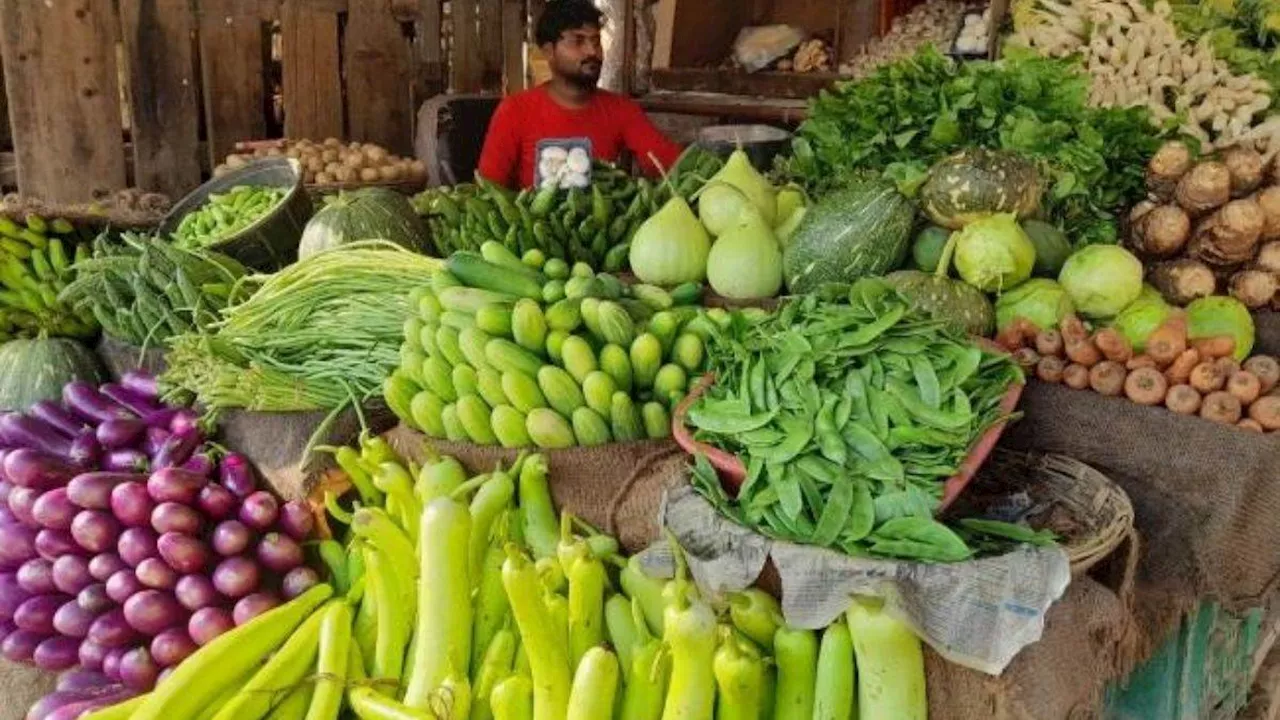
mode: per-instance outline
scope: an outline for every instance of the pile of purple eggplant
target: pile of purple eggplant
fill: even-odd
[[[30,662],[50,671],[79,668],[76,687],[54,693],[61,702],[38,702],[27,720],[60,719],[55,710],[151,689],[164,674],[209,640],[319,583],[319,575],[304,563],[303,543],[311,534],[315,520],[304,503],[283,503],[259,487],[244,456],[220,453],[201,433],[194,410],[168,407],[159,401],[154,378],[139,373],[128,373],[116,384],[69,383],[60,402],[42,401],[25,412],[0,415],[0,652],[8,660]]]

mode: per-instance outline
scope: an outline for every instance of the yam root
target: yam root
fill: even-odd
[[[1247,406],[1254,402],[1261,393],[1261,387],[1259,379],[1255,376],[1240,369],[1229,376],[1226,385],[1226,390],[1240,401],[1242,405]]]
[[[1207,265],[1195,260],[1185,258],[1156,265],[1151,275],[1151,281],[1167,302],[1176,305],[1185,305],[1196,299],[1214,294],[1217,285],[1214,273]]]
[[[1179,254],[1186,245],[1191,234],[1191,218],[1180,206],[1170,204],[1158,206],[1144,215],[1132,226],[1131,241],[1134,248],[1141,254],[1150,258],[1168,258]]]
[[[1205,361],[1194,367],[1190,376],[1189,383],[1198,391],[1205,394],[1221,390],[1225,383],[1226,378],[1218,367],[1211,362]]]
[[[1188,383],[1193,370],[1201,361],[1199,352],[1193,348],[1185,350],[1166,370],[1165,374],[1171,385]]]
[[[1243,364],[1242,369],[1254,375],[1260,381],[1260,393],[1268,393],[1280,383],[1280,364],[1274,357],[1267,355],[1256,355],[1247,359]]]
[[[1264,217],[1264,225],[1260,240],[1264,241],[1280,239],[1280,186],[1273,185],[1263,189],[1253,196],[1263,213]]]
[[[1164,200],[1170,199],[1180,179],[1191,169],[1193,161],[1192,153],[1185,143],[1177,141],[1170,141],[1161,146],[1148,162],[1146,174],[1146,184],[1148,191]]]
[[[1229,202],[1197,226],[1188,248],[1189,256],[1214,268],[1226,269],[1251,260],[1255,253],[1264,225],[1264,214],[1257,202],[1250,197]]]
[[[1192,345],[1200,354],[1203,360],[1217,359],[1230,356],[1234,352],[1235,340],[1230,336],[1215,336],[1213,337],[1196,339],[1192,341]]]
[[[1165,406],[1173,412],[1184,415],[1194,415],[1199,411],[1202,400],[1201,394],[1188,384],[1178,384],[1170,387],[1165,398]]]
[[[1160,371],[1152,367],[1136,369],[1126,377],[1124,384],[1125,395],[1132,401],[1142,405],[1153,406],[1163,403],[1168,389],[1167,380]]]
[[[1082,390],[1089,387],[1090,383],[1090,373],[1089,368],[1079,364],[1071,363],[1063,370],[1063,380],[1064,384],[1073,389]]]
[[[1041,358],[1039,354],[1034,349],[1027,347],[1023,347],[1013,353],[1014,360],[1024,371],[1029,372],[1033,371],[1038,364]]]
[[[1096,332],[1093,337],[1094,344],[1107,360],[1123,364],[1127,362],[1133,355],[1133,351],[1126,337],[1114,328],[1105,328]]]
[[[1036,367],[1036,375],[1038,379],[1044,382],[1057,384],[1063,382],[1066,363],[1061,357],[1053,355],[1043,355]]]
[[[1091,367],[1089,373],[1089,383],[1093,390],[1105,396],[1117,396],[1123,393],[1127,372],[1122,364],[1111,361],[1102,361]]]
[[[1231,195],[1231,180],[1230,171],[1224,163],[1213,161],[1205,161],[1197,164],[1179,179],[1175,187],[1174,196],[1178,204],[1193,216],[1203,215],[1227,203]]]
[[[1237,427],[1246,430],[1259,433],[1262,433],[1264,430],[1261,424],[1251,418],[1244,418],[1237,423]]]
[[[1229,378],[1234,373],[1242,370],[1240,363],[1235,360],[1234,357],[1227,356],[1214,359],[1214,364],[1225,377]]]
[[[1024,316],[1017,316],[996,335],[996,342],[1011,353],[1023,348],[1032,343],[1039,330],[1037,326]]]
[[[1270,431],[1280,430],[1280,397],[1274,396],[1261,397],[1249,406],[1249,417],[1259,423],[1265,430]]]
[[[1164,367],[1170,365],[1182,355],[1187,348],[1187,324],[1185,314],[1178,312],[1173,312],[1166,319],[1147,339],[1146,348],[1146,353],[1152,357],[1160,367]]]
[[[1207,394],[1203,399],[1200,410],[1200,417],[1216,422],[1231,425],[1238,423],[1242,415],[1242,406],[1238,398],[1224,391],[1216,391]]]
[[[1249,269],[1236,272],[1229,281],[1229,290],[1230,294],[1250,309],[1262,308],[1270,304],[1275,296],[1278,285],[1276,276],[1272,272],[1256,269]]]
[[[1143,368],[1158,368],[1154,359],[1144,353],[1130,358],[1126,363],[1126,368],[1131,371],[1137,370]]]
[[[1258,270],[1268,272],[1280,278],[1280,241],[1273,240],[1262,244],[1255,259],[1253,267]],[[1280,186],[1275,189],[1280,193]]]
[[[1055,356],[1062,357],[1064,349],[1063,337],[1057,329],[1051,329],[1042,331],[1036,335],[1035,346],[1037,351],[1043,356]]]
[[[1223,153],[1222,162],[1227,168],[1230,176],[1231,196],[1235,198],[1239,198],[1252,192],[1262,183],[1264,175],[1264,159],[1256,150],[1244,147],[1234,147]]]

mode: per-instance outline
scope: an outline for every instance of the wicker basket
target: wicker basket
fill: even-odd
[[[304,188],[316,207],[322,207],[323,197],[342,192],[348,192],[361,189],[375,187],[383,188],[411,196],[423,191],[427,186],[427,176],[400,180],[388,181],[334,183],[304,183]],[[270,139],[266,140],[246,141],[237,142],[234,147],[237,152],[253,152],[260,149],[284,148],[286,141],[282,139]]]
[[[1114,552],[1134,531],[1134,512],[1129,498],[1118,485],[1089,465],[1063,455],[1016,452],[997,448],[954,508],[956,516],[985,515],[1003,519],[1024,518],[1034,527],[1055,532],[1069,557],[1073,576],[1080,576]]]

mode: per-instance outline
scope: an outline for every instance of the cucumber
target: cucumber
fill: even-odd
[[[453,253],[445,263],[449,272],[470,288],[487,290],[499,293],[538,300],[542,297],[542,282],[538,279],[540,274],[493,263],[474,253],[464,251]]]

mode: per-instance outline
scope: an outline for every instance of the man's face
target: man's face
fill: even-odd
[[[594,88],[598,83],[601,73],[603,53],[600,28],[592,26],[585,27],[564,31],[557,42],[545,45],[544,50],[548,55],[550,68],[553,74],[581,87]]]

